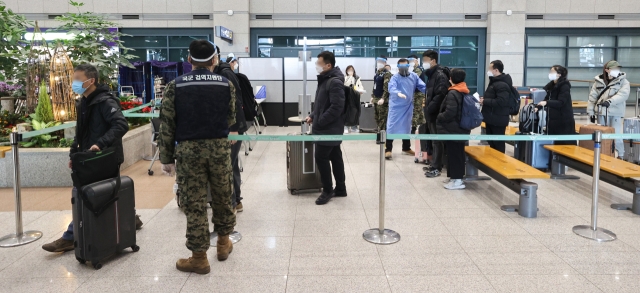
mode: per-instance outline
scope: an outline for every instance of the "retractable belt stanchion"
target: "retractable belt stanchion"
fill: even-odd
[[[14,167],[14,181],[15,207],[15,211],[16,233],[7,235],[1,238],[0,239],[0,247],[14,247],[34,242],[42,237],[42,232],[38,231],[29,231],[23,232],[21,194],[19,160],[18,145],[22,137],[20,133],[14,132],[10,134],[10,143],[12,147],[12,152]]]
[[[386,132],[387,131],[381,130],[378,135],[376,143],[380,145],[380,174],[379,197],[379,227],[374,229],[366,230],[363,234],[363,238],[367,241],[376,244],[392,244],[400,241],[400,235],[393,230],[385,229],[384,222],[385,196],[385,154]]]
[[[602,139],[602,135],[601,131],[597,131],[593,134],[594,146],[594,161],[593,166],[592,197],[591,225],[580,225],[573,227],[573,232],[582,237],[602,242],[615,240],[616,236],[612,231],[597,227],[598,199],[600,172],[601,143]]]

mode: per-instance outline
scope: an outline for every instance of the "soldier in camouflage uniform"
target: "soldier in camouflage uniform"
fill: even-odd
[[[374,105],[374,118],[377,124],[379,130],[385,130],[386,128],[389,105],[389,100],[388,83],[393,75],[390,71],[386,64],[386,56],[377,57],[377,71],[374,80],[374,87],[371,100],[370,102]]]
[[[426,98],[425,93],[416,90],[414,94],[414,103],[412,123],[412,133],[414,133],[417,128],[421,125],[427,123],[425,118],[423,109]],[[407,58],[413,67],[413,72],[417,74],[421,78],[423,71],[419,64],[418,58],[416,55],[412,55]]]
[[[236,221],[232,206],[233,180],[231,162],[231,143],[228,139],[228,134],[237,134],[229,131],[229,127],[235,123],[236,105],[235,89],[232,83],[223,77],[212,73],[210,69],[219,62],[219,55],[213,44],[205,40],[194,40],[189,47],[189,61],[195,70],[177,78],[168,84],[162,103],[160,134],[159,138],[160,156],[164,173],[171,175],[176,171],[180,200],[187,218],[186,245],[192,252],[192,257],[178,260],[176,266],[179,271],[207,274],[211,271],[206,252],[210,246],[210,233],[207,215],[207,190],[211,187],[214,230],[218,233],[217,256],[219,261],[226,260],[233,248],[228,236],[233,231]]]

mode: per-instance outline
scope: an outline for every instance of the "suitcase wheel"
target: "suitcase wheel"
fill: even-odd
[[[253,148],[251,147],[250,146],[249,151],[253,151]]]
[[[417,158],[416,158],[414,159],[414,163],[417,163],[415,164],[420,163],[419,159]]]
[[[81,264],[85,264],[86,262],[87,261],[78,257],[76,257],[77,261]]]
[[[294,190],[290,190],[290,194],[292,195],[296,195],[298,193]]]
[[[102,268],[102,264],[100,263],[97,263],[93,264],[94,269],[96,270],[100,270]]]
[[[148,174],[149,176],[153,176],[154,175],[154,171],[150,170],[149,169]]]
[[[134,252],[138,252],[140,249],[140,247],[136,245],[132,245],[134,246],[131,246],[132,251]]]

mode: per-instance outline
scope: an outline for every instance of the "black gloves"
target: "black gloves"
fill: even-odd
[[[602,102],[600,105],[603,107],[607,108],[611,105],[610,101],[607,100],[607,101]]]
[[[591,123],[596,123],[596,117],[597,116],[593,115],[589,117],[591,118],[590,119]]]

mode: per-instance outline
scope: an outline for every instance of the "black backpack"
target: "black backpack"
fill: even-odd
[[[256,101],[255,96],[253,92],[253,88],[247,76],[241,73],[236,73],[238,80],[243,101],[242,100],[244,116],[246,121],[253,121],[257,115],[258,109],[258,105]]]
[[[345,98],[345,103],[343,113],[343,115],[345,126],[355,126],[359,125],[359,118],[361,113],[360,94],[352,87],[348,86],[344,86]],[[331,90],[329,88],[332,81],[337,78],[333,77],[328,80],[325,85],[325,90],[327,93]]]
[[[517,115],[520,111],[521,97],[519,93],[515,87],[510,86],[508,87],[512,90],[511,91],[509,102],[509,115]]]

